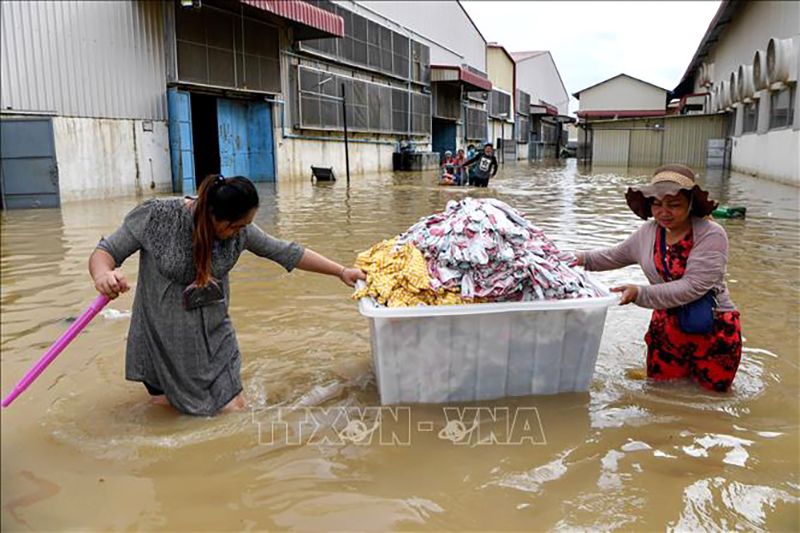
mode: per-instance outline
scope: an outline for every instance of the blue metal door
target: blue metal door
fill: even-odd
[[[274,181],[275,177],[272,132],[271,108],[267,102],[230,100],[220,98],[217,102],[220,160],[221,173],[226,176],[242,175],[255,182],[264,181]]]
[[[246,177],[250,175],[249,155],[249,107],[247,102],[224,99],[217,99],[218,129],[221,173],[225,176],[241,175]]]
[[[270,181],[275,181],[272,120],[271,113],[271,106],[266,102],[260,102],[254,101],[249,104],[249,135],[250,157],[250,179],[255,182]]]
[[[0,189],[2,196],[2,207],[10,209],[56,207],[60,205],[58,174],[55,154],[52,122],[51,118],[33,118],[31,119],[5,119],[0,122]]]
[[[173,182],[173,191],[185,195],[194,194],[196,190],[193,143],[190,93],[171,88],[168,91],[169,129]]]
[[[455,155],[457,133],[456,122],[433,119],[432,138],[432,150],[440,154],[440,158],[444,156],[445,151],[450,150]]]

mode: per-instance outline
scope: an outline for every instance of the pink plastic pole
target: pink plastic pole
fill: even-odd
[[[7,407],[35,381],[38,377],[58,356],[69,344],[85,327],[107,304],[110,300],[104,295],[99,295],[91,305],[68,329],[48,350],[40,360],[31,368],[14,389],[7,397],[2,400],[2,408]]]

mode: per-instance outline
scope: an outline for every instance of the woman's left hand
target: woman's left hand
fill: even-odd
[[[354,287],[358,280],[366,280],[366,273],[359,269],[351,268],[344,268],[340,274],[340,278],[344,283],[350,287]]]
[[[622,293],[620,299],[619,305],[626,305],[635,302],[638,295],[639,286],[635,285],[622,285],[624,286],[614,287],[609,290],[612,292],[617,292]]]

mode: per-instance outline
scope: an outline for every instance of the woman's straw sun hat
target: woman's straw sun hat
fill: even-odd
[[[657,168],[652,179],[649,184],[639,187],[630,187],[625,194],[628,205],[635,214],[645,220],[652,216],[651,204],[653,199],[661,200],[666,196],[676,195],[682,190],[690,191],[692,195],[691,212],[693,216],[704,217],[710,215],[718,204],[709,198],[709,194],[696,184],[694,172],[688,166],[677,164],[670,164]]]

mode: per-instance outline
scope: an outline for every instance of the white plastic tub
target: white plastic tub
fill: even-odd
[[[590,280],[603,293],[602,297],[551,301],[395,308],[381,307],[371,298],[362,298],[359,303],[360,312],[370,320],[373,365],[382,404],[433,403],[457,402],[493,399],[505,397],[580,391],[588,391],[594,370],[608,307],[618,302],[618,297],[609,293],[606,288]]]

